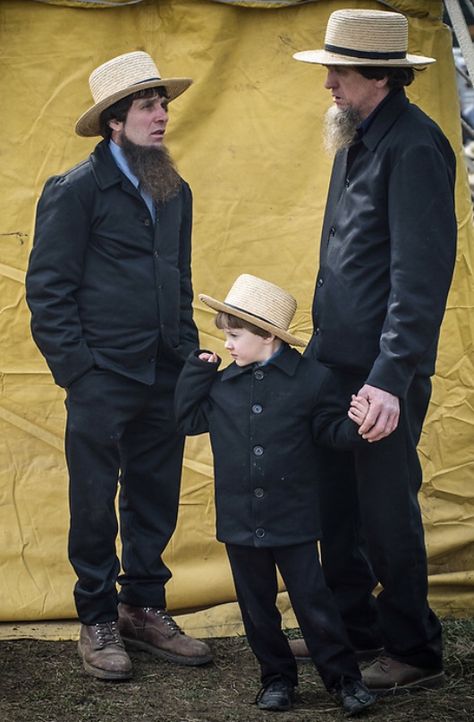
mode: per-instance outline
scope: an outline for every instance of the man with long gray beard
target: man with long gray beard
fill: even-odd
[[[351,640],[360,659],[376,658],[362,675],[369,689],[383,693],[442,684],[443,676],[441,624],[427,603],[427,563],[418,498],[422,475],[416,448],[429,401],[439,334],[455,260],[456,224],[454,209],[455,156],[441,129],[406,97],[404,88],[414,80],[414,68],[431,64],[434,59],[408,54],[408,20],[400,13],[365,10],[340,10],[331,14],[326,31],[324,49],[299,52],[294,56],[298,61],[320,64],[327,68],[326,88],[331,92],[335,106],[326,117],[326,142],[335,154],[321,238],[320,264],[313,307],[314,332],[307,352],[332,368],[339,378],[340,393],[347,402],[355,392],[369,400],[369,411],[358,432],[371,443],[345,455],[326,450],[319,450],[323,538],[321,548],[325,577],[335,596]],[[294,644],[295,655],[305,657],[306,647],[302,641]],[[376,598],[372,594],[378,583],[381,587]]]
[[[187,89],[192,81],[186,78],[163,79],[149,54],[135,51],[114,58],[94,70],[89,79],[94,105],[79,118],[75,130],[81,137],[104,136],[88,159],[71,170],[47,181],[38,205],[34,243],[26,279],[27,298],[32,314],[32,333],[58,384],[66,389],[66,453],[70,482],[70,510],[69,557],[78,577],[74,593],[80,624],[79,652],[87,673],[104,680],[129,679],[133,670],[125,646],[136,647],[178,664],[199,665],[211,661],[209,646],[184,634],[166,610],[165,585],[172,575],[161,557],[176,525],[184,438],[176,432],[173,408],[174,387],[185,357],[198,345],[197,330],[192,318],[191,251],[192,198],[189,186],[180,178],[163,144],[168,119],[167,104]],[[115,546],[118,524],[114,501],[120,480],[119,512],[122,547],[122,574]]]

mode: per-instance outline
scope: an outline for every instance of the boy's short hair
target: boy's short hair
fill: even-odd
[[[215,320],[215,324],[217,328],[221,330],[230,329],[245,329],[258,336],[265,338],[269,338],[272,334],[268,331],[235,316],[222,311],[217,313]]]

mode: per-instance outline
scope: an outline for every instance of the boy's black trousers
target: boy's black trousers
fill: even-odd
[[[293,609],[313,660],[327,689],[331,690],[338,687],[342,680],[360,679],[360,672],[332,594],[326,585],[319,561],[316,542],[281,547],[263,548],[226,544],[228,554],[246,634],[250,645],[260,664],[262,685],[267,686],[272,680],[281,678],[297,686],[297,665],[281,626],[281,616],[276,605],[277,587],[277,566],[285,583]]]

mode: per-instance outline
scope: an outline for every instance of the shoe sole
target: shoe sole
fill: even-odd
[[[83,663],[84,670],[90,675],[98,679],[109,681],[121,681],[130,679],[132,676],[132,669],[128,672],[123,672],[107,670],[93,666],[84,659],[79,649],[78,653]]]
[[[353,717],[358,716],[363,714],[373,706],[377,701],[377,696],[374,692],[374,699],[367,703],[362,705],[358,708],[349,710],[343,708],[346,717]]]
[[[426,678],[402,685],[396,685],[392,687],[384,688],[375,688],[366,683],[366,684],[370,691],[378,696],[396,695],[416,691],[421,691],[424,689],[432,689],[442,687],[445,681],[445,676],[444,672],[441,672]]]
[[[122,635],[122,640],[127,648],[143,651],[165,660],[179,665],[190,666],[199,666],[207,664],[213,660],[212,654],[198,657],[189,657],[181,655],[177,655],[142,641],[128,638]]]
[[[269,711],[288,711],[292,708],[292,704],[286,705],[273,706],[269,705],[262,705],[258,703],[257,702],[257,707],[262,710]]]

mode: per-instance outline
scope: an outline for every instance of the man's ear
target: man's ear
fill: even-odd
[[[108,126],[114,131],[120,131],[123,125],[123,121],[119,121],[115,118],[108,121]]]

